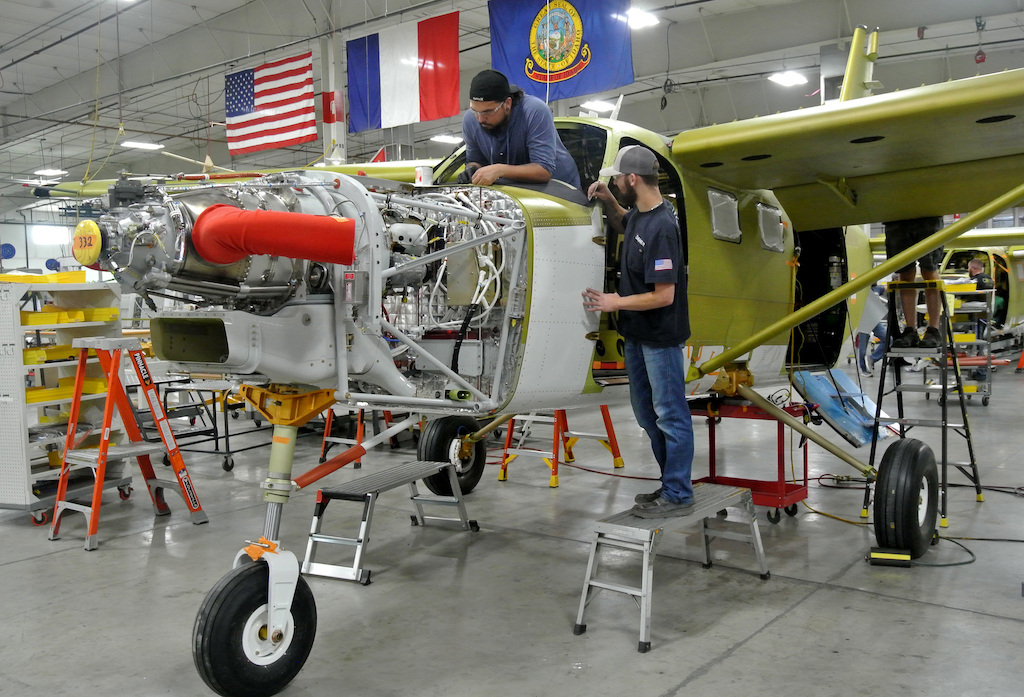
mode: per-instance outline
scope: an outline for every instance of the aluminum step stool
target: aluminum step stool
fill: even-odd
[[[302,573],[346,580],[355,580],[367,586],[370,582],[370,571],[362,568],[363,556],[369,540],[369,531],[376,499],[380,493],[407,484],[417,513],[411,517],[413,525],[424,525],[428,521],[459,523],[462,529],[477,532],[479,528],[477,522],[468,518],[454,464],[446,462],[413,461],[359,478],[336,487],[320,489],[317,495],[305,557],[301,569]],[[321,534],[324,510],[331,499],[363,502],[364,506],[358,537],[348,538]],[[352,566],[313,562],[318,543],[341,544],[356,547]],[[415,481],[446,472],[451,484],[453,496],[420,496]],[[459,518],[424,516],[423,504],[456,506]]]
[[[583,591],[573,634],[578,635],[585,633],[584,613],[587,606],[603,589],[630,595],[640,610],[640,636],[638,651],[645,654],[650,648],[650,622],[653,586],[653,567],[656,546],[662,532],[673,531],[700,524],[702,533],[704,557],[703,568],[711,568],[710,542],[714,537],[744,541],[753,545],[763,581],[770,578],[750,490],[746,488],[708,483],[697,483],[693,486],[695,503],[690,515],[655,519],[643,519],[635,516],[628,510],[596,522]],[[640,588],[596,580],[598,547],[602,545],[640,552],[643,556]],[[716,517],[718,512],[729,507],[740,507],[750,516],[749,533],[708,527],[707,519]],[[722,521],[727,524],[742,525],[747,524]],[[591,595],[591,587],[597,590]]]

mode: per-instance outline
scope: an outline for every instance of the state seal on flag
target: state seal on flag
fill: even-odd
[[[568,0],[551,0],[537,14],[532,25],[529,38],[531,57],[526,59],[525,72],[529,79],[542,83],[563,81],[574,77],[589,65],[591,58],[589,45],[583,43],[583,25],[579,12]]]

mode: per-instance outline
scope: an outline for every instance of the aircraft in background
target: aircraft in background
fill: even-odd
[[[478,482],[486,458],[478,418],[609,402],[624,391],[613,317],[596,318],[583,310],[579,292],[588,286],[615,289],[618,243],[582,193],[558,182],[537,186],[500,181],[488,188],[454,183],[465,155],[459,150],[434,168],[434,185],[420,188],[401,181],[348,175],[326,168],[167,188],[126,180],[111,186],[104,216],[75,230],[76,259],[112,271],[126,292],[183,299],[201,309],[161,314],[150,323],[156,355],[203,372],[265,375],[282,388],[248,389],[247,396],[275,427],[275,440],[292,437],[276,410],[298,394],[310,416],[336,401],[351,408],[386,408],[411,414],[407,420],[293,479],[290,460],[276,459],[265,486],[267,546],[279,542],[280,509],[291,490],[308,485],[428,414],[433,414],[420,439],[418,458],[456,462],[465,492]],[[651,148],[661,164],[660,190],[676,206],[687,254],[692,335],[686,350],[691,363],[690,389],[759,399],[750,386],[782,379],[788,370],[835,365],[860,301],[844,302],[903,263],[908,252],[872,270],[870,242],[857,224],[974,211],[927,242],[935,247],[1024,197],[1024,71],[1017,70],[687,131],[670,140],[633,125],[595,118],[557,119],[557,127],[587,187],[623,144]],[[272,694],[286,686],[302,667],[315,635],[315,605],[293,554],[279,548],[257,555],[269,571],[259,576],[240,553],[233,570],[211,591],[199,612],[194,635],[195,662],[206,684],[223,695]],[[894,535],[919,557],[933,538],[939,497],[934,460],[884,455],[877,473],[804,427],[803,432],[868,475],[909,482],[898,495],[875,498],[875,535]],[[850,50],[863,59],[865,31],[858,27]],[[864,87],[865,74],[850,71],[844,84]],[[393,179],[411,177],[412,167],[400,167]],[[444,494],[446,483],[434,481],[430,489]]]
[[[995,287],[993,326],[990,338],[994,351],[1019,346],[1024,332],[1024,228],[1009,227],[1005,228],[977,229],[964,233],[957,238],[954,246],[947,245],[941,267],[941,277],[947,281],[963,280],[968,277],[967,264],[972,259],[982,259],[985,272],[992,277]],[[876,255],[884,255],[884,236],[870,238],[871,251]]]

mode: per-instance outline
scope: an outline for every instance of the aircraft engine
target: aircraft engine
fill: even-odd
[[[82,264],[112,272],[124,291],[177,302],[176,308],[161,312],[150,322],[155,354],[195,371],[263,375],[276,382],[346,387],[345,399],[387,403],[392,395],[422,408],[478,410],[495,407],[514,379],[526,293],[526,217],[516,201],[502,192],[474,187],[434,187],[416,190],[407,185],[310,170],[268,175],[242,183],[173,188],[122,180],[112,186],[99,221],[84,221],[75,231],[75,256]]]

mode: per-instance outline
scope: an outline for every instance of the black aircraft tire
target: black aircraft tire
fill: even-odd
[[[277,659],[262,665],[254,662],[248,654],[260,645],[257,613],[262,609],[265,622],[269,571],[266,563],[249,563],[232,570],[211,589],[198,611],[193,631],[193,657],[196,668],[203,680],[212,690],[226,697],[268,697],[284,689],[300,671],[308,657],[315,637],[317,617],[313,595],[303,577],[299,577],[290,609],[292,620],[286,641],[290,642]],[[246,638],[247,629],[253,636]]]
[[[886,548],[910,550],[911,558],[919,558],[927,551],[935,532],[939,493],[937,468],[933,451],[922,441],[907,438],[898,440],[887,449],[881,461],[875,491],[874,514],[874,530],[878,545]]]
[[[417,456],[420,460],[442,462],[452,462],[458,453],[458,447],[461,437],[475,432],[480,429],[479,422],[471,416],[458,415],[435,419],[428,422],[417,445]],[[460,488],[463,494],[469,494],[481,480],[486,464],[486,445],[482,440],[473,445],[470,455],[465,458],[459,458],[456,469]],[[430,491],[439,496],[449,496],[453,494],[447,473],[440,473],[424,479],[424,483]]]

